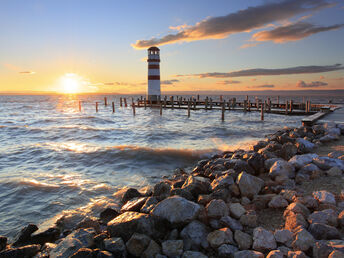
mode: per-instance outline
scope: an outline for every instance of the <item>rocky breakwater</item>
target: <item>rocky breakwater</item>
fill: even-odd
[[[191,173],[186,173],[182,171],[152,187],[138,190],[131,188],[121,190],[115,194],[121,201],[121,206],[104,208],[97,218],[90,216],[81,217],[76,215],[64,216],[57,221],[56,226],[38,234],[36,225],[29,225],[23,229],[13,243],[8,244],[6,237],[0,237],[0,257],[152,257],[156,258],[169,257],[197,258],[208,257],[333,257],[344,257],[344,190],[318,189],[307,193],[302,185],[313,180],[331,177],[342,181],[344,166],[344,153],[334,151],[326,156],[320,156],[312,152],[320,145],[340,139],[344,133],[344,126],[334,124],[326,124],[281,130],[252,146],[250,151],[238,150],[217,155],[207,160],[199,161]]]

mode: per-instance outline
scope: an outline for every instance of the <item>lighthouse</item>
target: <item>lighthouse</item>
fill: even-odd
[[[157,102],[160,98],[161,94],[160,85],[160,64],[159,66],[160,60],[160,49],[156,47],[153,46],[148,49],[148,100],[149,100],[153,102]]]

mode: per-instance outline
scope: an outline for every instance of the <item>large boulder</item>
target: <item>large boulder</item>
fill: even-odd
[[[227,169],[232,169],[236,172],[239,173],[243,171],[244,171],[250,174],[254,174],[255,172],[255,171],[246,161],[239,159],[231,159],[227,161],[226,160],[225,165]]]
[[[198,250],[199,247],[207,248],[208,247],[207,236],[209,232],[208,228],[202,223],[196,220],[195,220],[191,222],[181,231],[180,235],[181,237],[184,241],[184,243],[188,243],[190,245],[189,247],[193,250]]]
[[[339,251],[342,253],[344,253],[344,241],[342,240],[329,240],[331,241],[325,240],[321,240],[316,242],[315,243],[313,246],[313,257],[316,258],[326,258],[334,251]]]
[[[244,207],[239,203],[233,203],[229,204],[229,211],[232,217],[237,218],[235,219],[240,219],[241,216],[246,213],[246,211]]]
[[[306,251],[311,247],[312,247],[315,241],[314,237],[305,229],[301,227],[294,233],[294,239],[295,239],[292,244],[292,245],[295,251],[296,250]]]
[[[280,151],[281,157],[285,159],[286,160],[288,160],[296,154],[298,150],[296,146],[292,143],[288,142],[288,143],[283,144],[281,149]]]
[[[172,196],[158,203],[155,207],[151,212],[152,215],[167,220],[171,223],[180,223],[184,224],[188,223],[193,220],[197,217],[200,211],[200,206],[193,202],[189,201],[184,198],[177,196]]]
[[[279,243],[283,244],[289,247],[290,247],[293,239],[293,235],[291,231],[286,229],[281,229],[279,230],[275,230],[274,235],[276,242]]]
[[[306,153],[310,152],[315,148],[315,144],[305,139],[301,138],[297,138],[296,140],[296,144],[295,144],[297,147],[299,152],[302,153]]]
[[[123,205],[121,209],[121,213],[128,211],[134,211],[139,212],[141,208],[145,203],[147,199],[147,197],[135,197],[129,201],[124,205]]]
[[[255,153],[252,154],[247,161],[247,162],[251,168],[252,167],[255,171],[257,175],[258,174],[264,172],[264,157],[260,154],[255,152]]]
[[[306,165],[312,163],[313,159],[318,157],[318,155],[313,153],[308,153],[310,154],[297,155],[293,156],[289,161],[289,163],[293,165],[296,169],[299,169]]]
[[[314,237],[315,238],[319,240],[324,240],[329,239],[327,240],[336,239],[340,239],[340,232],[334,227],[321,223],[314,223],[309,226],[309,231]]]
[[[269,250],[273,250],[277,248],[276,240],[275,239],[273,233],[261,227],[258,227],[254,229],[253,234],[253,244],[252,248],[255,250],[264,252],[265,251]]]
[[[142,234],[134,233],[131,237],[126,244],[127,250],[130,254],[135,256],[136,257],[140,257],[150,243],[151,239],[146,235]]]
[[[312,193],[313,197],[318,200],[319,203],[322,204],[327,204],[336,205],[336,203],[335,196],[331,193],[327,191],[323,190],[321,191],[316,191]]]
[[[277,181],[284,181],[289,179],[290,178],[294,178],[295,176],[295,168],[291,164],[286,161],[282,160],[277,160],[272,166],[270,169],[269,173],[269,177]]]
[[[292,212],[302,214],[304,218],[307,218],[309,216],[310,212],[307,207],[306,207],[302,204],[298,202],[293,202],[295,203],[292,203],[287,207],[285,213],[286,211],[286,213],[291,211]]]
[[[234,180],[232,176],[227,174],[222,176],[221,176],[213,180],[211,184],[211,190],[214,191],[224,188],[228,188],[230,186],[234,184]]]
[[[142,258],[146,258],[157,257],[155,256],[161,253],[161,249],[160,245],[155,242],[154,240],[150,240],[150,242],[148,246],[144,252],[141,255]]]
[[[242,172],[238,175],[237,182],[238,185],[242,196],[245,196],[251,198],[255,195],[258,194],[264,185],[264,181],[261,179],[257,177],[251,175],[245,172]]]
[[[333,167],[337,167],[344,171],[344,161],[339,159],[335,159],[328,157],[318,157],[313,159],[313,163],[319,167],[319,168],[324,170],[328,170]]]
[[[183,185],[182,188],[188,190],[194,197],[198,197],[199,194],[206,194],[209,192],[210,186],[210,181],[208,178],[190,175]]]
[[[326,210],[316,211],[314,212],[308,216],[308,221],[310,224],[315,223],[321,223],[330,225],[336,227],[338,223],[337,222],[337,212],[332,209],[324,209]]]
[[[288,211],[290,212],[286,213],[285,222],[285,229],[291,230],[292,231],[299,226],[305,227],[306,228],[308,227],[308,223],[307,222],[301,214],[292,212],[293,211]]]

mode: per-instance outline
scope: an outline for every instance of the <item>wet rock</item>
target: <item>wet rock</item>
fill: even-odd
[[[182,255],[183,251],[183,241],[181,240],[168,240],[163,242],[162,243],[162,252],[169,257],[177,257]]]
[[[337,214],[334,210],[330,209],[326,209],[321,211],[316,211],[309,215],[308,217],[308,221],[310,224],[315,223],[321,223],[330,225],[336,227],[338,223],[337,222]]]
[[[195,199],[193,195],[187,190],[186,189],[176,188],[177,189],[172,189],[170,194],[171,196],[175,196],[176,195],[184,198],[190,201],[194,201]]]
[[[133,198],[122,206],[121,211],[121,213],[128,211],[134,211],[139,212],[141,208],[145,203],[147,199],[147,197],[137,197]]]
[[[340,239],[340,233],[336,228],[325,224],[319,223],[314,223],[310,225],[309,229],[310,233],[315,237],[313,238],[320,240],[325,239],[323,240],[330,239]]]
[[[273,208],[279,209],[280,208],[284,208],[288,206],[288,202],[280,195],[275,195],[277,196],[274,196],[268,204],[268,207]]]
[[[33,224],[29,224],[29,225],[23,228],[16,238],[13,244],[13,246],[17,246],[24,245],[28,243],[30,243],[31,238],[31,234],[36,231],[38,230],[38,228],[37,226]]]
[[[218,251],[218,257],[223,258],[233,257],[234,254],[240,250],[235,246],[233,245],[224,244],[220,246],[217,251]]]
[[[153,192],[153,196],[159,197],[161,199],[167,198],[170,194],[171,189],[171,185],[169,183],[162,181],[154,186]]]
[[[279,243],[283,244],[289,247],[290,247],[293,239],[293,235],[291,231],[290,230],[282,229],[280,230],[275,230],[274,235],[276,242]]]
[[[218,230],[216,230],[208,234],[207,239],[211,247],[216,248],[224,244],[234,244],[232,231],[228,228],[222,228]]]
[[[314,237],[305,229],[301,227],[294,233],[294,239],[295,239],[292,244],[292,246],[294,249],[295,250],[306,251],[311,247],[312,247],[315,241]]]
[[[344,161],[339,159],[335,159],[328,157],[319,157],[313,159],[313,163],[319,167],[319,168],[324,170],[328,170],[333,167],[337,167],[341,169],[343,172],[344,168]]]
[[[207,214],[209,218],[213,218],[218,219],[229,214],[228,207],[224,201],[222,200],[213,200],[207,204],[206,208]]]
[[[239,219],[242,215],[246,213],[246,211],[244,207],[239,203],[231,203],[229,206],[229,211],[232,217],[237,218],[235,219]]]
[[[131,237],[126,244],[127,250],[130,254],[135,256],[138,257],[144,252],[150,243],[151,239],[147,236],[143,234],[134,233]]]
[[[304,252],[300,251],[289,251],[288,254],[288,258],[308,258],[308,257],[307,254],[306,256]]]
[[[109,222],[107,225],[107,230],[111,237],[121,237],[126,241],[135,233],[147,234],[148,236],[153,237],[153,236],[158,237],[164,234],[165,228],[166,227],[163,222],[156,218],[150,215],[141,213],[133,212],[125,212]]]
[[[142,207],[141,206],[140,212],[143,213],[148,213],[146,214],[150,213],[150,211],[154,209],[154,208],[158,203],[159,202],[156,197],[148,197],[146,201]]]
[[[321,191],[316,191],[312,194],[315,199],[317,199],[320,204],[329,204],[336,205],[336,203],[335,196],[331,193],[327,191],[323,190]]]
[[[213,180],[211,184],[211,190],[214,191],[224,188],[228,188],[229,186],[234,184],[234,180],[233,177],[227,174],[219,177]]]
[[[253,245],[252,247],[254,250],[261,251],[273,250],[277,248],[277,246],[273,233],[261,227],[258,227],[254,229],[253,234]]]
[[[128,188],[123,194],[123,195],[121,199],[122,203],[125,203],[132,199],[136,197],[141,197],[141,195],[137,189],[133,188]]]
[[[52,243],[45,243],[41,248],[40,252],[34,256],[36,257],[34,258],[45,258],[49,257],[50,251],[56,247],[56,244]]]
[[[36,234],[31,235],[31,237],[30,242],[33,244],[38,244],[43,245],[43,244],[48,242],[53,243],[59,238],[61,232],[60,231],[58,228],[52,227],[54,228],[50,228],[43,232]]]
[[[198,215],[200,211],[200,206],[193,202],[189,201],[184,198],[177,196],[172,196],[160,202],[156,206],[151,212],[152,215],[168,220],[171,223],[187,223],[195,219]]]
[[[79,229],[73,232],[66,237],[60,242],[59,242],[55,248],[51,250],[50,255],[52,257],[69,257],[80,249],[84,247],[91,247],[94,243],[95,230],[90,228],[88,229]]]
[[[114,218],[118,216],[119,214],[119,212],[114,209],[110,208],[106,208],[105,210],[100,213],[100,219],[102,223],[106,224]]]
[[[183,253],[182,258],[207,258],[207,256],[200,252],[192,251],[187,251]]]
[[[7,244],[7,238],[5,236],[1,236],[0,234],[0,251],[4,250],[6,248]]]
[[[291,158],[288,162],[293,165],[296,169],[299,169],[311,163],[312,163],[313,159],[318,157],[318,155],[313,153],[309,153],[311,154],[296,155]]]
[[[294,178],[295,176],[295,168],[291,164],[286,161],[282,160],[279,160],[275,162],[270,169],[269,173],[269,177],[277,181],[282,182],[290,178]]]
[[[282,258],[284,257],[283,254],[280,250],[272,250],[274,251],[270,251],[266,257],[267,258]]]
[[[241,172],[238,177],[237,179],[237,183],[238,185],[242,196],[245,196],[251,198],[255,195],[258,194],[264,185],[264,181],[263,180],[259,178],[246,173],[247,172]]]
[[[114,254],[115,257],[121,258],[125,258],[127,255],[126,246],[122,238],[107,238],[109,239],[104,239],[104,249]]]
[[[239,230],[243,230],[243,227],[239,221],[230,217],[231,216],[225,216],[221,218],[220,221],[221,226],[227,227],[231,229],[233,231]]]
[[[207,236],[209,232],[208,228],[202,223],[196,220],[195,220],[191,222],[181,231],[180,235],[184,242],[188,242],[190,246],[189,245],[189,249],[196,250],[198,250],[201,245],[204,249],[208,247]]]
[[[285,223],[285,229],[287,229],[293,231],[296,227],[301,226],[306,228],[308,227],[308,223],[307,222],[301,214],[292,212],[291,211],[286,214]]]
[[[209,192],[210,186],[210,180],[207,178],[194,176],[190,175],[182,187],[182,189],[186,189],[187,190],[196,198],[197,198],[199,194],[206,194]]]
[[[39,251],[40,249],[40,245],[27,245],[25,246],[24,246],[16,248],[11,248],[4,250],[0,252],[0,257],[9,258],[15,258],[28,257],[32,257],[36,255]]]
[[[234,258],[264,258],[264,257],[263,253],[256,251],[249,250],[245,250],[243,251],[239,251],[234,254]]]
[[[156,257],[157,254],[161,253],[161,247],[153,240],[151,240],[148,246],[144,252],[142,253],[141,257],[143,258],[147,258]]]
[[[239,249],[242,250],[247,250],[251,248],[252,244],[252,237],[250,235],[239,230],[236,230],[234,233],[234,239],[238,245]]]
[[[291,211],[291,212],[303,215],[304,218],[307,218],[309,216],[310,212],[307,207],[306,208],[303,204],[296,202],[292,203],[286,208],[285,214]]]

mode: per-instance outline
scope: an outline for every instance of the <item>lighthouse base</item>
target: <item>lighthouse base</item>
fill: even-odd
[[[153,104],[156,103],[160,102],[160,95],[148,95],[148,101],[152,101]]]

